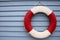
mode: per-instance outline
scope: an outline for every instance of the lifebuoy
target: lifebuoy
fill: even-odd
[[[24,24],[25,28],[31,36],[32,36],[36,38],[45,38],[51,35],[54,31],[56,27],[57,21],[56,22],[56,17],[53,11],[48,8],[49,7],[43,6],[38,6],[34,7],[28,11],[24,18]],[[46,14],[48,16],[50,23],[48,27],[45,31],[41,32],[36,32],[38,31],[34,30],[31,24],[31,20],[34,14],[39,13],[37,12],[42,12]]]

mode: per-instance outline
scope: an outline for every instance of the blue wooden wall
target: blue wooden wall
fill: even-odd
[[[25,31],[24,26],[24,21],[23,23],[24,19],[24,15],[25,16],[27,11],[38,4],[39,1],[9,1],[11,2],[2,0],[1,2],[0,0],[0,40],[40,40],[42,39],[36,39],[32,37]],[[39,5],[42,6],[46,6],[50,8],[52,10],[53,10],[56,16],[57,20],[57,27],[55,31],[52,36],[42,40],[59,40],[60,40],[60,1],[40,1]],[[43,14],[38,14],[34,16],[31,23],[32,23],[34,29],[36,29],[38,31],[44,31],[46,29],[49,24],[49,22],[48,17]]]

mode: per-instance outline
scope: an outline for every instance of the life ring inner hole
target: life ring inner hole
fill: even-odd
[[[45,13],[39,12],[35,14],[34,15],[31,20],[31,24],[33,28],[39,32],[41,32],[47,29],[49,25],[49,18],[48,17]]]

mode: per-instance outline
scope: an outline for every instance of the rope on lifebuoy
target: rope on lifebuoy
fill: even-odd
[[[56,27],[56,17],[53,11],[48,8],[49,7],[41,6],[37,6],[35,7],[34,7],[28,11],[26,15],[25,14],[24,23],[25,29],[27,30],[30,35],[36,38],[45,38],[51,35],[54,31]],[[45,31],[41,32],[38,32],[34,29],[33,28],[31,24],[31,20],[34,14],[38,13],[39,12],[43,12],[44,13],[48,16],[50,23],[48,27]]]

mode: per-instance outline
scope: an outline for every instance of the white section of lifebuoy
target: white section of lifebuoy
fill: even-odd
[[[51,35],[51,33],[47,30],[46,30],[43,32],[37,32],[36,30],[32,29],[29,33],[30,35],[36,38],[45,38]]]
[[[42,12],[46,14],[46,15],[50,15],[52,11],[52,9],[51,11],[48,7],[44,6],[36,6],[38,7],[34,7],[30,10],[35,14],[39,12]]]

